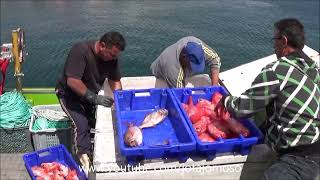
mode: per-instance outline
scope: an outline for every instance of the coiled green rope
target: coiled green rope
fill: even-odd
[[[13,92],[7,92],[1,95],[0,98],[0,128],[10,129],[27,127],[29,124],[31,116],[32,108],[30,104],[26,101],[22,94],[16,91],[11,91]]]

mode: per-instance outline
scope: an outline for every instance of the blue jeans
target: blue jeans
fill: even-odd
[[[318,154],[308,155],[303,155],[292,153],[288,153],[290,154],[285,154],[281,156],[280,156],[279,160],[270,167],[264,172],[264,176],[263,179],[266,180],[319,180],[320,178],[319,171],[320,167],[319,163],[320,159],[320,155],[317,153]],[[315,151],[319,151],[319,149],[315,149]]]

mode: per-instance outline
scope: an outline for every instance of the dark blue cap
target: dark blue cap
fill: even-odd
[[[205,67],[205,61],[204,52],[201,45],[197,43],[193,42],[188,42],[185,48],[185,51],[188,58],[190,62],[191,69],[193,73],[200,73],[204,71]]]

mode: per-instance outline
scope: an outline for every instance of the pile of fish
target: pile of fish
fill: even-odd
[[[192,96],[190,96],[188,104],[182,103],[183,107],[192,123],[193,127],[195,130],[199,138],[203,142],[213,142],[220,138],[226,139],[239,137],[240,133],[245,137],[249,136],[250,134],[249,130],[238,121],[230,117],[230,114],[226,111],[225,111],[223,107],[215,109],[216,106],[219,102],[222,97],[220,93],[216,92],[212,97],[211,102],[205,99],[199,99],[197,104],[193,104]]]
[[[146,115],[142,123],[139,127],[131,124],[128,127],[124,137],[124,141],[127,146],[134,147],[141,145],[143,140],[142,131],[143,128],[147,128],[154,127],[165,119],[168,114],[168,110],[167,110],[163,108],[156,111],[150,113]]]
[[[65,180],[63,179],[70,180],[79,180],[79,178],[77,176],[76,170],[72,170],[66,166],[60,163],[56,162],[50,162],[48,163],[43,163],[39,166],[33,166],[31,169],[34,175],[36,176],[37,180]]]

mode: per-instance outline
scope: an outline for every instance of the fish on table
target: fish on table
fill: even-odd
[[[156,126],[158,124],[164,120],[168,114],[168,110],[167,110],[163,108],[161,109],[160,109],[156,111],[150,113],[145,116],[147,117],[145,117],[143,122],[142,123],[139,127],[140,129],[152,127]]]
[[[130,127],[128,127],[124,137],[124,141],[127,146],[134,147],[139,146],[142,142],[143,138],[141,129],[139,127],[131,125],[128,126]]]
[[[53,179],[57,180],[62,179],[66,179],[79,180],[79,178],[75,169],[72,169],[61,163],[54,161],[53,162],[49,162],[41,163],[41,165],[40,166],[34,165],[36,166],[31,167],[33,174],[36,178],[37,179]]]
[[[124,141],[127,146],[134,147],[141,145],[143,140],[142,131],[143,128],[147,128],[154,127],[158,124],[162,122],[167,116],[169,111],[163,108],[156,111],[150,113],[146,115],[141,125],[139,126],[129,125],[129,126],[124,136]]]
[[[192,97],[190,94],[188,103],[182,103],[182,107],[188,116],[197,135],[200,140],[204,142],[213,142],[219,138],[226,139],[230,139],[239,137],[241,135],[245,137],[250,136],[250,130],[246,127],[240,122],[231,117],[228,111],[223,108],[216,109],[217,105],[223,97],[221,93],[215,92],[212,96],[210,101],[205,99],[199,98],[197,103],[194,105]]]

